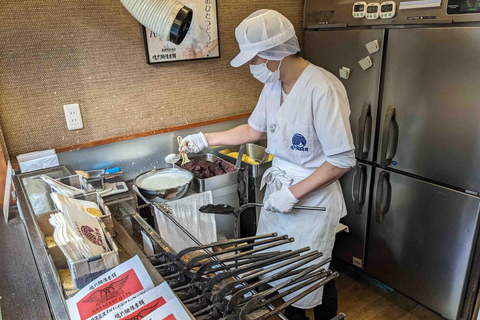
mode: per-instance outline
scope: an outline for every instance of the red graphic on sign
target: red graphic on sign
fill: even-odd
[[[151,302],[142,308],[138,310],[134,313],[128,316],[128,318],[126,317],[120,319],[124,320],[137,320],[142,319],[152,312],[160,307],[166,303],[165,299],[161,297]]]
[[[170,315],[163,319],[164,320],[177,320],[175,316],[172,314],[170,314]]]
[[[82,320],[86,319],[120,302],[132,295],[144,289],[133,268],[128,271],[106,283],[100,286],[92,292],[79,301],[76,305]]]
[[[88,226],[82,226],[81,229],[82,234],[91,242],[99,246],[102,246],[102,241],[101,234],[97,231],[99,230],[95,230]]]

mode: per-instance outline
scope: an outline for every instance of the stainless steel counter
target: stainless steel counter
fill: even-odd
[[[40,216],[48,215],[48,212],[43,212],[37,216],[31,205],[26,191],[21,181],[26,176],[14,176],[14,186],[18,199],[17,203],[23,224],[18,219],[18,227],[24,228],[25,238],[22,247],[22,251],[31,252],[29,263],[30,268],[29,272],[35,281],[35,271],[36,273],[37,286],[28,286],[20,285],[21,295],[26,297],[33,296],[38,298],[36,305],[26,304],[37,315],[43,314],[40,319],[70,319],[66,304],[67,294],[62,284],[55,262],[58,257],[53,257],[52,252],[48,249],[45,239],[45,232],[42,228],[43,224],[38,222]],[[148,235],[156,252],[169,252],[175,255],[175,252],[145,220],[138,214],[135,209],[119,214],[114,221],[113,226],[115,233],[114,240],[121,253],[120,258],[122,262],[127,259],[136,255],[140,258],[155,285],[161,284],[164,280],[143,252],[142,234]],[[185,236],[191,238],[196,244],[201,245],[185,228],[180,228],[185,232]],[[282,314],[278,313],[277,318],[283,320],[287,320]],[[74,173],[72,168],[66,168],[66,174]],[[17,277],[26,279],[22,273],[16,273]],[[268,309],[273,310],[273,306],[267,305]],[[191,319],[195,319],[188,310]],[[170,219],[175,220],[167,214]]]
[[[22,178],[16,175],[13,180],[14,186],[17,196],[17,202],[18,208],[23,224],[19,224],[19,228],[25,226],[26,235],[29,241],[24,241],[22,250],[27,252],[30,248],[33,254],[30,258],[30,262],[29,267],[37,265],[33,270],[29,270],[34,284],[35,276],[35,270],[38,272],[37,279],[39,278],[40,285],[21,286],[22,288],[21,296],[36,296],[40,302],[38,308],[32,308],[36,315],[24,319],[57,319],[62,320],[69,319],[68,310],[66,304],[67,295],[65,294],[59,274],[51,254],[45,242],[44,235],[34,211],[30,203],[27,198],[27,194],[20,180]],[[126,259],[138,255],[146,268],[155,285],[161,284],[164,280],[148,260],[140,247],[134,240],[131,233],[124,228],[121,223],[114,221],[114,229],[116,234],[114,239]],[[152,241],[162,248],[169,246],[163,242],[158,234],[135,212],[131,212],[127,217],[131,220],[129,225],[137,224],[150,235]],[[16,276],[11,274],[7,281],[21,277],[28,279],[18,269]],[[192,315],[189,312],[191,319],[194,319]],[[74,170],[70,168],[70,174]],[[18,315],[14,319],[20,319]],[[32,305],[26,304],[27,308]],[[37,317],[43,313],[42,317]]]

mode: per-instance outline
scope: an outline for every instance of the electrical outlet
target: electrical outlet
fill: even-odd
[[[82,129],[83,127],[83,122],[81,116],[79,105],[80,104],[71,104],[67,105],[64,105],[64,111],[68,129],[71,130],[75,130]]]
[[[360,268],[363,268],[363,263],[362,259],[355,257],[353,257],[353,265],[354,265]]]

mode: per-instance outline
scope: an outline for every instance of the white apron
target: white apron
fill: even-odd
[[[294,242],[271,249],[271,251],[282,250],[296,250],[307,246],[314,250],[322,251],[323,256],[309,264],[317,263],[331,257],[335,238],[335,231],[341,217],[347,215],[343,196],[339,182],[337,181],[325,188],[312,192],[301,199],[296,205],[315,206],[325,206],[327,211],[293,210],[289,213],[277,213],[262,209],[257,230],[257,235],[275,232],[279,235],[285,235],[296,238]],[[262,186],[266,184],[265,200],[273,192],[297,183],[310,175],[314,170],[305,168],[286,160],[275,157],[271,168],[266,171],[262,180]],[[323,287],[322,287],[293,304],[294,307],[305,309],[312,308],[322,303]],[[284,297],[285,302],[298,295],[300,290]],[[277,285],[286,279],[268,283],[273,286]],[[323,267],[328,268],[329,264]]]

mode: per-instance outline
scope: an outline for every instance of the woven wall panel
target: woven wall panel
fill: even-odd
[[[221,59],[180,62],[152,65],[146,65],[143,37],[141,26],[124,8],[118,0],[1,0],[0,7],[0,118],[9,153],[13,155],[32,151],[71,145],[94,140],[219,118],[249,112],[255,107],[262,85],[251,76],[247,67],[235,69],[228,64],[238,51],[234,30],[241,20],[257,9],[270,8],[284,13],[294,24],[301,42],[302,0],[257,0],[253,1],[233,0],[218,0]],[[76,131],[67,131],[62,105],[79,102],[84,123],[84,129]]]

